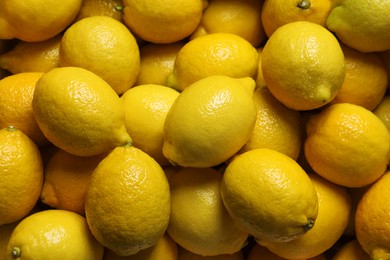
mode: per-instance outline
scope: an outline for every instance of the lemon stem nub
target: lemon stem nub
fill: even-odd
[[[21,256],[21,251],[19,247],[13,247],[12,251],[11,253],[13,258],[17,258]]]
[[[11,125],[12,126],[8,126],[7,129],[9,131],[16,131],[17,129],[17,128]]]
[[[299,2],[297,6],[302,9],[306,9],[310,8],[311,2],[310,4],[310,0],[303,0],[299,1]]]
[[[315,220],[311,219],[309,219],[307,224],[302,228],[304,228],[304,232],[306,232],[312,228],[314,226]]]
[[[114,9],[116,11],[122,12],[124,8],[123,6],[115,6]]]

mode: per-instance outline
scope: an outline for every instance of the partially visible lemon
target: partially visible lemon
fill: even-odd
[[[134,33],[144,40],[155,43],[171,43],[179,41],[189,36],[196,28],[201,20],[203,8],[203,0],[172,0],[167,4],[157,0],[145,0],[141,1],[133,0],[123,0],[124,6],[124,14],[123,18],[125,23],[130,29]]]
[[[131,142],[131,138],[126,131],[124,117],[124,111],[119,96],[105,81],[95,74],[85,69],[76,67],[63,67],[53,69],[43,75],[39,80],[36,85],[33,98],[33,110],[34,116],[40,128],[46,137],[55,145],[67,152],[75,155],[84,156],[91,156],[106,152],[118,146]]]
[[[243,253],[242,250],[232,254],[227,254],[208,256],[204,256],[197,254],[196,254],[181,247],[179,247],[178,252],[178,259],[181,260],[244,260],[245,258]]]
[[[203,78],[214,75],[223,75],[236,78],[249,77],[256,78],[258,63],[258,54],[256,49],[245,39],[237,35],[230,33],[212,33],[192,40],[185,44],[178,53],[175,62],[173,70],[167,81],[167,85],[181,91],[193,83]]]
[[[58,35],[50,39],[44,41],[38,42],[27,42],[19,41],[15,46],[15,47],[0,56],[0,67],[14,74],[25,72],[46,72],[54,68],[59,67],[59,51],[62,34],[58,34]]]
[[[377,107],[373,110],[373,112],[385,125],[390,132],[390,96],[386,95],[381,101]]]
[[[265,87],[266,85],[265,81],[264,80],[262,69],[261,60],[261,56],[263,51],[263,47],[259,47],[258,49],[257,47],[258,57],[258,62],[257,75],[255,81],[256,79],[256,87]]]
[[[164,133],[163,154],[167,158],[174,164],[186,167],[211,167],[222,163],[239,151],[249,138],[253,130],[256,119],[256,112],[253,100],[253,93],[255,86],[255,81],[250,77],[237,79],[226,76],[210,76],[194,83],[185,89],[177,98],[171,107],[166,117],[164,125]]]
[[[85,218],[75,213],[63,210],[53,210],[44,210],[31,215],[25,218],[16,226],[11,235],[7,249],[6,260],[25,259],[35,259],[56,260],[60,259],[67,260],[93,260],[102,259],[104,247],[98,243],[91,233],[89,229]]]
[[[30,138],[29,138],[21,131],[13,127],[8,127],[0,130],[0,173],[2,177],[0,184],[0,225],[16,222],[26,216],[33,208],[38,201],[43,181],[43,168],[41,156],[37,147]]]
[[[135,38],[125,25],[111,17],[105,16],[92,16],[81,20],[71,25],[65,32],[62,38],[60,49],[60,64],[62,67],[73,66],[84,68],[93,72],[99,76],[109,84],[118,94],[122,94],[128,89],[132,87],[137,79],[140,67],[140,61],[139,48]]]
[[[350,259],[359,260],[371,260],[371,257],[364,250],[361,246],[356,238],[341,246],[339,249],[334,255],[332,259],[335,260],[346,260]]]
[[[0,4],[0,39],[10,39],[17,38],[23,41],[30,42],[36,42],[48,40],[61,32],[69,26],[76,17],[80,9],[83,0],[71,0],[65,1],[47,0],[15,0],[13,1],[2,1]]]
[[[304,150],[306,159],[315,172],[334,183],[349,187],[360,187],[371,184],[378,179],[385,171],[389,162],[390,148],[390,134],[386,127],[378,117],[370,111],[360,106],[347,103],[341,103],[330,106],[311,118],[307,125],[307,137],[304,144]]]
[[[164,140],[163,134],[164,128],[164,123],[169,110],[180,93],[175,90],[161,85],[147,84],[133,87],[125,92],[121,97],[125,112],[125,124],[128,132],[132,138],[134,146],[145,152],[157,161],[161,165],[169,165],[169,161],[164,157],[162,148]]]
[[[6,256],[7,248],[9,240],[9,239],[11,236],[12,232],[16,226],[19,222],[12,222],[14,223],[4,224],[0,225],[0,255],[2,256]]]
[[[108,16],[113,18],[121,22],[123,22],[123,1],[121,0],[83,0],[78,14],[75,20],[76,21],[80,20],[87,17],[96,16]]]
[[[318,200],[317,195],[311,180],[304,170],[291,158],[279,152],[269,149],[264,148],[251,150],[235,157],[228,165],[223,175],[221,191],[223,201],[228,211],[239,227],[261,241],[285,242],[291,240],[301,237],[315,225],[318,211]]]
[[[93,234],[100,243],[117,254],[123,256],[131,255],[154,245],[164,234],[168,225],[170,213],[170,198],[169,185],[164,172],[155,160],[141,150],[129,145],[116,148],[103,159],[95,169],[90,180],[87,191],[85,208],[87,221]]]
[[[390,14],[390,1],[374,0],[369,1],[363,0],[338,0],[333,3],[332,9],[327,18],[326,24],[329,29],[337,35],[338,39],[350,47],[361,52],[371,52],[384,51],[390,49],[390,30],[388,29],[390,24],[389,20]]]
[[[214,256],[224,254],[233,254],[241,250],[248,238],[248,234],[238,228],[224,206],[221,196],[221,188],[222,174],[216,170],[211,168],[184,168],[174,175],[171,181],[171,213],[169,225],[167,231],[174,241],[179,245],[192,253],[204,256]]]
[[[264,46],[262,54],[262,70],[265,82],[267,86],[275,97],[285,105],[293,109],[300,110],[309,110],[321,107],[327,104],[336,96],[340,89],[344,80],[345,74],[345,64],[344,55],[339,43],[335,36],[321,25],[306,21],[290,22],[280,27],[273,33]]]

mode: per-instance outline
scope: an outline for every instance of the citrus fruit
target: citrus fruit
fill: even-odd
[[[39,72],[25,72],[8,76],[0,80],[0,128],[5,128],[11,126],[13,126],[19,129],[31,139],[39,146],[42,146],[49,143],[39,127],[34,117],[32,103],[35,86],[37,82],[44,73]]]
[[[63,210],[50,209],[52,210],[45,210],[32,214],[25,218],[16,226],[11,235],[7,249],[6,260],[23,259],[42,259],[53,260],[57,259],[70,260],[91,260],[102,259],[104,247],[98,243],[91,233],[86,222],[85,218],[75,213]]]
[[[312,182],[307,174],[293,159],[279,152],[270,149],[264,148],[251,150],[236,156],[228,165],[224,173],[222,182],[221,191],[223,202],[229,213],[236,222],[239,227],[261,241],[266,240],[276,242],[285,242],[302,236],[315,225],[318,211],[318,198]]]
[[[338,0],[333,3],[332,9],[327,18],[326,25],[343,43],[361,52],[367,52],[384,51],[390,49],[390,32],[388,28],[390,24],[388,17],[390,17],[390,1],[375,0],[371,1],[359,0]]]
[[[388,171],[371,186],[362,197],[358,204],[355,216],[355,223],[356,237],[359,243],[365,251],[370,255],[371,259],[388,259],[390,256],[390,237],[389,235],[390,225],[388,217],[389,205],[389,200],[390,196],[389,191],[390,175]]]
[[[125,144],[132,140],[127,133],[124,122],[124,111],[119,97],[115,91],[102,79],[94,73],[82,68],[76,67],[62,67],[53,69],[43,75],[39,80],[36,85],[33,97],[33,113],[38,125],[46,137],[56,146],[69,153],[80,156],[91,156],[106,152],[117,146]]]
[[[65,32],[61,40],[60,53],[60,64],[62,67],[73,66],[84,68],[93,72],[99,76],[109,84],[118,94],[122,94],[128,89],[132,87],[137,79],[140,66],[140,60],[139,49],[135,38],[125,25],[111,17],[105,16],[93,16],[82,19],[71,25]]]
[[[170,210],[170,200],[169,185],[164,172],[155,160],[141,150],[129,145],[125,145],[116,148],[103,159],[94,170],[87,188],[85,210],[88,223],[92,233],[100,243],[120,256],[130,255],[154,245],[163,235],[168,225]]]
[[[330,106],[311,118],[307,125],[307,138],[304,144],[304,150],[306,159],[315,172],[334,183],[349,187],[360,187],[371,184],[379,178],[385,171],[389,161],[390,135],[386,127],[378,117],[370,111],[360,106],[347,103],[338,103]]]
[[[124,17],[123,15],[124,22],[130,29],[133,32],[141,38],[147,41],[155,43],[171,43],[179,41],[189,36],[196,28],[201,20],[203,8],[203,0],[192,0],[188,1],[184,0],[171,0],[168,5],[156,0],[146,0],[142,1],[130,0],[124,0]]]
[[[123,1],[121,0],[83,0],[80,9],[76,18],[75,21],[77,21],[87,17],[96,16],[108,16],[113,18],[121,22],[123,22],[123,13],[122,15],[123,7]]]
[[[377,107],[373,110],[373,112],[385,125],[390,132],[390,96],[386,95],[381,101]]]
[[[285,105],[290,108],[297,110],[310,110],[321,107],[330,102],[338,93],[342,85],[345,75],[345,65],[343,52],[337,39],[326,29],[322,26],[308,21],[299,21],[286,24],[278,28],[270,37],[263,48],[261,65],[264,79],[267,86],[275,97]]]
[[[55,36],[61,32],[73,22],[79,11],[83,0],[71,0],[63,2],[52,0],[47,1],[25,0],[14,0],[12,1],[2,1],[0,4],[0,39],[11,39],[16,38],[28,42],[37,42],[47,40]]]
[[[247,41],[243,38],[237,35],[229,33],[212,33],[192,40],[186,43],[177,54],[174,66],[172,73],[168,76],[167,85],[181,91],[193,83],[203,78],[214,75],[223,75],[236,78],[249,77],[255,78],[258,65],[258,54],[256,49]]]
[[[8,127],[0,130],[0,171],[2,178],[0,185],[0,225],[16,222],[26,216],[33,208],[38,200],[43,181],[43,169],[41,156],[37,147],[30,138],[29,138],[21,131],[13,127]]]
[[[357,240],[358,239],[354,239],[350,241],[341,246],[341,247],[334,255],[332,259],[335,260],[344,260],[348,259],[361,260],[369,260],[371,259],[369,255],[365,252]]]
[[[197,254],[196,254],[181,247],[179,247],[178,254],[178,259],[183,260],[245,260],[244,255],[242,251],[239,251],[235,253],[231,254],[227,254],[208,256],[204,256]]]
[[[257,71],[257,75],[255,81],[256,79],[256,87],[265,87],[266,85],[266,83],[265,83],[262,71],[261,58],[262,53],[263,49],[263,47],[259,47],[261,48],[257,48],[258,56],[259,57],[258,60],[259,61]]]
[[[309,176],[312,181],[318,197],[318,215],[315,224],[312,229],[303,236],[294,240],[283,243],[273,243],[268,241],[260,240],[259,243],[266,247],[272,252],[287,259],[305,259],[317,256],[325,252],[333,246],[341,237],[348,223],[351,210],[351,200],[346,188],[330,182],[315,174],[310,174]]]
[[[162,150],[164,140],[163,133],[165,119],[168,112],[173,103],[179,95],[179,92],[173,89],[160,85],[150,84],[146,84],[133,87],[124,93],[121,97],[125,112],[125,124],[128,132],[132,138],[134,146],[145,152],[157,161],[161,165],[169,165],[168,161],[164,156]]]
[[[241,153],[247,151],[258,148],[267,148],[275,150],[285,154],[296,160],[299,154],[303,137],[303,126],[299,112],[286,107],[275,98],[270,92],[268,88],[264,88],[258,87],[255,91],[253,96],[257,112],[257,117],[255,125],[251,135],[249,139],[239,152]]]
[[[255,81],[250,77],[237,79],[226,76],[218,75],[208,77],[200,80],[187,87],[177,98],[168,112],[164,125],[164,132],[163,155],[174,164],[186,167],[212,167],[224,162],[236,153],[247,141],[254,127],[256,119],[256,112],[252,96],[255,86]]]

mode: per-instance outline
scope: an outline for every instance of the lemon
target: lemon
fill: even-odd
[[[43,75],[37,83],[35,89],[33,99],[33,112],[38,125],[46,137],[55,145],[67,152],[75,155],[84,156],[90,156],[99,154],[110,150],[117,146],[125,144],[132,140],[127,133],[124,122],[124,111],[119,97],[116,93],[105,81],[95,74],[85,69],[76,67],[63,67],[53,69]]]
[[[19,220],[26,216],[31,211],[38,200],[43,181],[43,168],[41,156],[37,147],[23,132],[13,127],[8,127],[0,130],[0,172],[2,179],[0,186],[0,225],[11,223]]]
[[[256,47],[260,46],[267,39],[262,25],[261,16],[261,10],[263,5],[263,1],[253,0],[236,1],[234,0],[212,0],[214,1],[209,1],[207,6],[203,13],[201,21],[198,27],[191,36],[192,39],[212,33],[230,33],[238,35],[246,40]]]
[[[152,157],[161,165],[169,165],[168,160],[164,157],[162,149],[164,140],[163,135],[164,124],[166,116],[173,103],[179,95],[179,92],[173,89],[161,85],[149,84],[134,87],[125,92],[121,97],[125,112],[125,124],[128,132],[132,138],[134,146],[140,149]]]
[[[261,241],[266,240],[274,242],[284,242],[298,238],[302,236],[313,227],[317,217],[318,209],[318,200],[317,195],[311,180],[304,170],[291,158],[281,153],[267,148],[251,150],[235,157],[228,165],[224,173],[222,182],[221,191],[223,201],[229,213],[236,222],[239,227]]]
[[[334,254],[333,259],[334,260],[343,260],[347,259],[364,260],[371,260],[370,256],[363,249],[356,238],[342,245],[338,251]]]
[[[328,180],[337,184],[349,187],[360,187],[371,184],[378,179],[385,171],[389,161],[390,135],[386,127],[378,117],[370,111],[360,106],[347,103],[341,103],[332,105],[310,119],[307,126],[307,138],[304,144],[304,152],[308,162],[315,172]]]
[[[167,158],[174,164],[186,167],[212,167],[224,162],[236,153],[247,142],[254,127],[256,119],[256,112],[253,100],[253,93],[255,86],[255,81],[250,77],[237,79],[226,76],[217,75],[208,77],[200,80],[187,87],[177,98],[168,112],[164,125],[164,133],[163,154]]]
[[[78,14],[75,20],[76,21],[80,20],[87,17],[96,16],[108,16],[113,18],[121,22],[123,22],[122,14],[123,8],[123,1],[121,0],[83,0]]]
[[[232,254],[241,250],[245,243],[248,237],[248,233],[240,230],[236,225],[224,206],[221,196],[220,186],[222,179],[222,174],[216,170],[211,168],[184,168],[174,175],[171,181],[171,215],[167,232],[177,244],[195,254],[206,256],[212,256],[224,254]]]
[[[61,32],[73,22],[79,11],[83,0],[71,0],[63,2],[52,0],[47,1],[25,0],[14,0],[12,1],[2,1],[0,4],[0,39],[8,39],[17,38],[23,41],[30,42],[37,42],[47,40],[55,36]]]
[[[171,43],[179,41],[189,36],[196,28],[201,20],[203,8],[203,0],[171,0],[168,5],[157,0],[146,0],[142,1],[130,0],[123,0],[124,6],[124,22],[130,29],[134,33],[144,40],[155,43]]]
[[[185,44],[182,49],[178,52],[173,69],[167,80],[167,85],[181,91],[193,83],[203,78],[214,75],[223,75],[236,78],[247,77],[256,78],[258,63],[258,54],[256,49],[245,39],[237,35],[230,33],[212,33],[192,40]]]
[[[322,254],[332,247],[341,237],[348,223],[349,217],[351,210],[351,199],[346,188],[330,182],[315,174],[310,174],[309,176],[312,181],[318,197],[318,215],[315,224],[312,229],[303,236],[294,240],[283,243],[274,243],[266,241],[260,241],[260,244],[266,247],[272,252],[287,259],[307,259]]]
[[[262,56],[262,70],[265,82],[273,95],[286,106],[298,110],[309,110],[321,107],[328,103],[336,96],[340,89],[344,80],[345,74],[345,65],[343,52],[337,39],[326,29],[322,26],[308,21],[299,21],[286,24],[278,28],[270,37],[263,48]]]
[[[296,160],[300,152],[303,138],[302,134],[304,130],[301,117],[298,111],[287,108],[274,97],[267,88],[260,88],[255,89],[254,96],[254,100],[257,112],[257,117],[255,126],[249,139],[239,152],[241,153],[258,148],[267,148],[275,150],[285,154]]]
[[[390,23],[388,17],[390,17],[390,1],[374,0],[370,1],[358,0],[338,0],[333,3],[332,9],[327,19],[326,25],[329,29],[336,34],[341,41],[352,48],[362,52],[367,52],[384,51],[390,49],[390,31],[388,30]]]
[[[95,73],[108,83],[118,94],[122,94],[128,89],[132,87],[137,79],[140,66],[140,60],[139,49],[135,38],[125,25],[111,17],[105,16],[93,16],[81,20],[71,25],[65,32],[61,40],[60,53],[60,63],[61,67],[70,66],[82,67]]]
[[[180,246],[178,251],[179,251],[178,255],[180,260],[245,260],[244,255],[242,251],[239,251],[235,253],[231,254],[225,254],[209,256],[204,256],[196,254],[181,247]]]
[[[37,42],[27,42],[19,41],[15,46],[15,47],[1,55],[0,56],[0,67],[14,74],[25,72],[46,72],[54,68],[59,67],[59,51],[62,35],[60,34],[48,40]]]
[[[23,259],[39,259],[56,260],[60,259],[67,260],[91,260],[102,259],[104,247],[99,244],[90,232],[85,218],[75,213],[63,210],[53,210],[41,211],[24,218],[15,228],[11,235],[7,249],[6,260]]]
[[[259,63],[258,64],[256,80],[256,87],[265,87],[266,85],[265,81],[264,80],[262,69],[261,56],[263,51],[263,47],[259,47],[261,48],[257,48],[258,56],[259,57],[258,60]]]
[[[373,110],[373,112],[385,125],[390,132],[390,96],[386,95],[381,101],[377,107]]]
[[[326,27],[326,20],[332,8],[332,0],[274,0],[272,1],[264,1],[263,7],[261,13],[262,23],[267,36],[271,36],[275,31],[279,27],[288,23],[299,21],[307,21],[318,24],[322,26]]]
[[[92,232],[100,243],[117,254],[122,256],[134,254],[139,251],[155,245],[163,235],[168,225],[170,210],[170,198],[169,185],[164,172],[157,162],[144,152],[130,145],[115,148],[106,158],[99,163],[93,173],[87,191],[85,208],[87,221]]]
[[[155,44],[151,43],[143,46],[140,49],[140,71],[135,85],[150,84],[166,85],[167,80],[168,76],[172,73],[176,57],[180,49],[184,46],[184,42],[177,42],[169,44]]]

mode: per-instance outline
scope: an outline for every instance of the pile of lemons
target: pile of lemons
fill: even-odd
[[[390,259],[390,174],[388,167],[390,160],[390,2],[381,0],[172,0],[71,0],[63,1],[45,0],[7,0],[0,3],[0,258],[10,260],[217,259]]]

